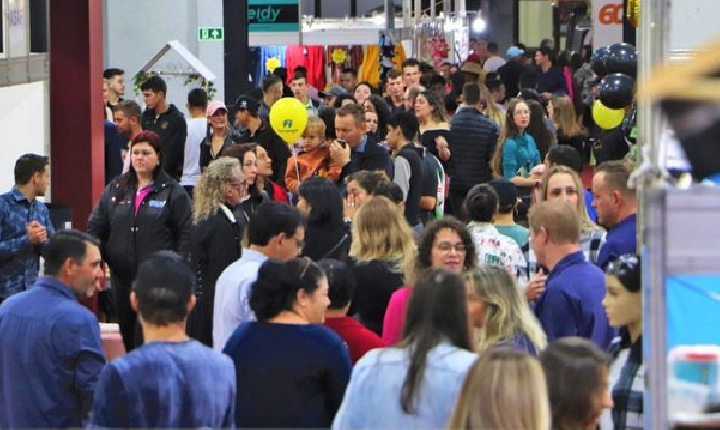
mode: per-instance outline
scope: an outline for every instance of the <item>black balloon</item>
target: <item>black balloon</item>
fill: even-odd
[[[609,53],[609,46],[603,46],[596,49],[593,54],[591,58],[591,62],[592,68],[595,73],[598,77],[602,77],[608,74],[606,67],[606,63],[607,57]]]
[[[634,79],[626,74],[615,73],[605,76],[600,83],[600,99],[603,105],[613,109],[624,108],[632,103],[634,94]]]
[[[637,77],[637,52],[635,46],[625,43],[617,43],[608,47],[608,54],[605,63],[607,74],[620,73],[628,75],[633,77]]]

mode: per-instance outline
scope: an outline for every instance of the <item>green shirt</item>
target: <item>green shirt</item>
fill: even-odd
[[[498,231],[502,234],[510,237],[521,247],[528,242],[529,234],[529,229],[517,224],[511,226],[505,225],[495,225]]]

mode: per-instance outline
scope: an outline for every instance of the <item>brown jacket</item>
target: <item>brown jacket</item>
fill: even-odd
[[[289,159],[285,177],[286,186],[289,191],[297,195],[299,183],[311,176],[325,177],[334,182],[338,180],[342,171],[342,167],[333,162],[330,156],[328,148],[323,148],[319,147],[310,151],[301,153]],[[298,170],[296,170],[296,164],[297,162]]]

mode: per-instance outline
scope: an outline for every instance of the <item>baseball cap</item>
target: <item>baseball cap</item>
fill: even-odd
[[[222,109],[226,111],[227,113],[227,108],[225,104],[221,101],[213,101],[208,104],[206,111],[206,115],[207,117],[211,117],[215,114],[217,110]]]
[[[500,210],[504,212],[510,209],[516,205],[518,200],[518,195],[516,186],[509,179],[502,177],[493,179],[488,184],[493,187],[497,193],[499,198],[499,204]]]
[[[246,95],[242,95],[237,98],[236,102],[236,106],[237,110],[247,110],[252,116],[257,116],[259,107],[258,100]]]
[[[519,48],[519,47],[513,45],[507,49],[506,54],[507,57],[518,57],[523,55],[524,54],[524,50]]]
[[[332,87],[326,91],[322,91],[317,94],[322,98],[324,98],[328,96],[335,96],[335,97],[339,96],[343,94],[347,94],[347,91],[343,88],[338,86],[334,86]]]

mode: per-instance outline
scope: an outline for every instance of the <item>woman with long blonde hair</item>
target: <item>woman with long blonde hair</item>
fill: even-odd
[[[522,296],[513,277],[501,267],[493,266],[483,266],[473,271],[466,272],[465,277],[468,288],[470,313],[471,320],[476,328],[477,345],[476,350],[482,352],[497,344],[506,345],[535,355],[545,348],[547,344],[546,336],[539,323],[530,310]]]
[[[193,266],[198,274],[196,294],[197,304],[188,321],[188,332],[190,336],[211,347],[214,297],[216,281],[224,269],[240,257],[242,230],[233,212],[245,194],[245,181],[240,163],[236,158],[222,157],[211,162],[203,173],[194,189],[193,225],[191,229],[191,257]]]
[[[590,219],[585,202],[582,182],[578,174],[571,168],[557,165],[553,167],[544,175],[541,186],[541,201],[555,201],[569,203],[578,213],[581,223],[581,233],[580,244],[587,260],[594,264],[596,263],[599,251],[605,240],[605,230]]]
[[[377,196],[370,199],[364,203],[354,217],[352,227],[352,243],[349,254],[352,259],[353,272],[358,286],[355,292],[351,312],[356,311],[359,315],[361,322],[376,333],[382,335],[383,317],[392,293],[404,284],[403,270],[411,265],[415,259],[417,252],[413,234],[403,215],[398,211],[396,206],[386,198]]]
[[[465,380],[452,416],[447,426],[449,430],[464,429],[476,430],[495,429],[521,429],[550,430],[551,415],[546,381],[542,367],[537,359],[521,352],[506,348],[494,348],[481,355],[480,359],[474,364]]]
[[[555,126],[559,145],[568,145],[576,149],[582,156],[587,152],[585,148],[585,133],[579,121],[571,99],[566,97],[557,96],[552,98],[553,113],[552,120]]]
[[[485,107],[484,114],[497,125],[501,133],[505,127],[506,117],[506,113],[500,110],[495,103],[491,93],[485,84],[480,83],[479,85],[481,92],[481,102]]]

